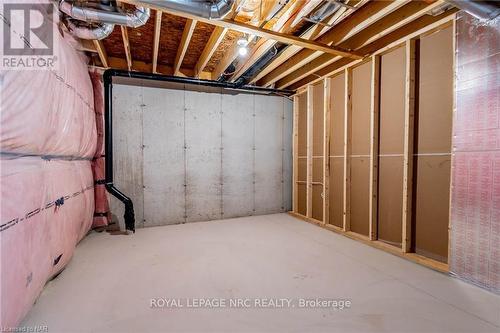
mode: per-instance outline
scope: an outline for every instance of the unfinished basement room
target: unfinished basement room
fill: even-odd
[[[57,333],[227,332],[500,333],[500,0],[2,0],[0,4],[0,256],[0,332]]]

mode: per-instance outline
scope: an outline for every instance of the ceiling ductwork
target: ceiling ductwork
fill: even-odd
[[[135,3],[152,7],[156,9],[164,9],[170,12],[185,13],[203,18],[216,20],[224,18],[231,10],[235,0],[141,0],[133,2]]]
[[[83,25],[77,21],[68,20],[66,23],[67,26],[72,35],[81,39],[98,40],[104,39],[111,34],[114,28],[114,24],[108,23],[103,23],[95,24],[92,26],[85,24]]]
[[[59,9],[64,13],[73,19],[86,22],[95,23],[108,23],[121,25],[133,28],[139,27],[145,24],[148,20],[150,16],[150,8],[138,7],[132,12],[122,12],[117,10],[117,8],[103,3],[99,6],[95,8],[79,6],[64,0],[62,0],[59,5]]]
[[[319,23],[324,19],[329,16],[339,9],[340,5],[340,3],[327,1],[323,4],[315,11],[307,17],[304,17],[304,19],[314,23]]]
[[[83,39],[99,40],[105,38],[110,35],[113,30],[115,24],[135,28],[142,26],[147,22],[150,16],[150,8],[138,7],[133,11],[124,11],[116,6],[114,2],[105,0],[100,2],[84,2],[61,0],[59,3],[59,10],[66,15],[66,24],[70,32],[76,37]]]
[[[494,19],[500,15],[500,2],[498,1],[464,0],[447,0],[455,6],[480,19],[490,20]]]

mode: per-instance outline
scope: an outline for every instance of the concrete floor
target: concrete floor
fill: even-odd
[[[276,214],[219,221],[140,229],[132,236],[92,233],[80,243],[70,264],[59,276],[48,284],[34,307],[25,319],[21,326],[48,325],[48,332],[128,332],[193,331],[236,332],[241,331],[270,332],[500,332],[500,297],[466,283],[296,219],[286,214]],[[300,298],[317,298],[348,299],[353,303],[349,309],[287,307],[283,308],[150,308],[150,300],[157,297],[176,298],[185,306],[188,298],[287,298],[296,306]]]

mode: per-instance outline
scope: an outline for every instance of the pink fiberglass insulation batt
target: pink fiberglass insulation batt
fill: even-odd
[[[110,218],[109,204],[107,198],[107,194],[104,183],[105,175],[104,141],[104,103],[103,92],[102,75],[96,72],[90,73],[94,91],[94,102],[96,123],[97,135],[97,143],[96,150],[92,164],[92,170],[96,181],[94,190],[95,204],[95,212],[92,227],[100,227],[108,225]]]
[[[93,88],[83,56],[76,52],[67,40],[60,35],[57,25],[53,22],[57,48],[55,52],[59,66],[54,70],[20,71],[16,70],[0,72],[1,92],[0,133],[1,169],[1,194],[0,249],[1,253],[0,327],[15,327],[29,310],[48,280],[63,269],[70,259],[77,243],[85,236],[92,224],[94,208],[94,182],[91,167],[91,161],[96,151],[97,138],[94,107]]]

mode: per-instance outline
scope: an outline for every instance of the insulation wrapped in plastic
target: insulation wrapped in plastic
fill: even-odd
[[[54,33],[54,54],[57,58],[57,67],[50,70],[13,70],[0,72],[1,95],[0,132],[1,199],[0,220],[0,247],[1,251],[0,327],[12,328],[19,324],[23,317],[28,312],[48,280],[62,270],[71,258],[77,242],[81,240],[91,227],[94,210],[94,182],[91,167],[91,160],[95,154],[97,138],[92,85],[83,56],[75,51],[68,41],[61,36],[56,22],[51,22]]]
[[[77,53],[70,45],[68,41],[63,39],[58,32],[54,37],[58,39],[54,51],[54,55],[57,61],[56,70],[14,70],[1,72],[2,85],[1,90],[2,111],[0,115],[0,146],[2,154],[23,155],[38,155],[76,157],[93,157],[96,150],[96,132],[92,84],[89,78],[88,70],[82,54]],[[54,33],[59,31],[54,22]]]
[[[93,227],[100,227],[108,225],[111,218],[108,199],[104,181],[105,177],[104,139],[104,107],[103,92],[102,75],[97,72],[91,72],[90,75],[92,81],[94,92],[94,100],[97,135],[97,143],[96,150],[92,164],[92,170],[94,175],[95,183],[94,194],[95,192],[95,209]]]
[[[3,327],[13,327],[24,317],[42,290],[47,280],[62,270],[72,256],[75,247],[88,231],[91,225],[94,209],[93,178],[89,161],[48,161],[35,157],[8,159],[2,159],[1,182],[1,214],[2,220],[0,228],[1,263],[1,323]]]
[[[453,127],[453,149],[452,168],[450,269],[452,273],[463,279],[500,294],[500,102],[500,73],[499,69],[500,53],[500,18],[488,21],[477,19],[461,11],[456,22],[456,109]]]

